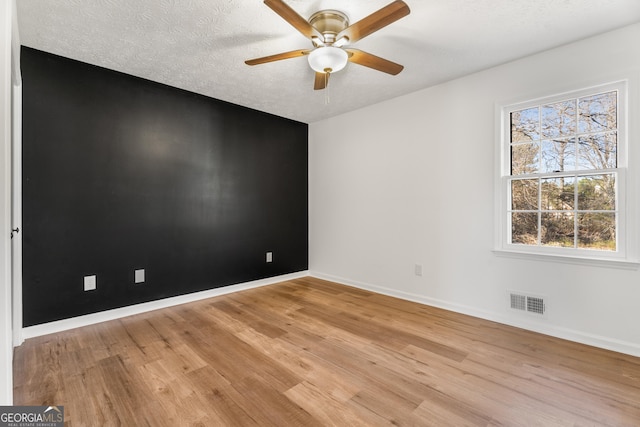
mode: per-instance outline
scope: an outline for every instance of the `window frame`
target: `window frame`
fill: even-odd
[[[622,79],[614,82],[592,86],[534,98],[523,101],[496,104],[496,134],[499,135],[497,147],[498,158],[496,186],[496,228],[494,253],[500,255],[583,263],[602,262],[615,265],[627,264],[635,269],[638,265],[635,244],[635,226],[629,222],[630,214],[629,207],[635,203],[635,197],[628,191],[629,171],[629,121],[629,79]],[[591,171],[583,175],[613,172],[616,176],[616,251],[519,244],[510,242],[511,230],[510,184],[514,177],[511,173],[511,128],[510,113],[525,109],[612,91],[617,91],[617,164],[615,169],[604,169]],[[544,178],[546,173],[537,173],[523,176]],[[577,171],[567,171],[565,175],[575,176]]]

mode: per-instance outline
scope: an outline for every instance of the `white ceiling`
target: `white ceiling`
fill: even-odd
[[[304,57],[249,67],[243,60],[311,46],[309,41],[259,0],[17,0],[20,38],[23,45],[130,74],[299,121],[310,123],[421,89],[544,50],[640,21],[640,0],[405,0],[411,9],[410,15],[357,42],[355,47],[404,65],[405,69],[395,77],[354,64],[331,76],[329,91],[313,91],[313,73]],[[352,24],[388,4],[392,0],[284,0],[305,19],[320,9],[336,9],[346,12]]]

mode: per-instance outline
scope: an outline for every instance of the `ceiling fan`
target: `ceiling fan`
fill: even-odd
[[[264,3],[311,41],[314,47],[310,49],[300,49],[253,59],[244,62],[248,65],[255,65],[303,56],[308,56],[308,61],[311,67],[315,71],[314,90],[325,89],[330,75],[344,68],[348,61],[393,75],[397,74],[405,67],[401,65],[360,50],[344,46],[352,44],[409,14],[410,10],[407,4],[401,0],[397,0],[355,23],[350,25],[347,15],[337,10],[322,10],[315,13],[307,21],[289,6],[281,0],[264,0]]]

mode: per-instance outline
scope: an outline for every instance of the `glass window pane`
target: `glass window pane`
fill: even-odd
[[[538,121],[539,123],[539,109],[537,107],[527,109],[513,112],[510,114],[511,124],[511,142],[520,142],[536,140],[540,139]]]
[[[562,140],[546,140],[541,142],[541,172],[559,172],[575,170],[576,166],[575,139]]]
[[[578,129],[580,133],[591,132],[597,132],[617,129],[617,92],[613,91],[605,93],[582,98],[578,100],[579,119],[578,120]]]
[[[511,190],[512,210],[538,210],[538,179],[526,179],[524,180],[513,180],[511,184]]]
[[[583,213],[578,215],[578,248],[616,251],[616,219],[614,213]]]
[[[571,100],[542,106],[541,113],[541,129],[543,138],[552,138],[571,135],[575,134],[576,124],[576,99]]]
[[[512,218],[511,229],[512,227],[511,243],[515,244],[538,245],[538,213],[512,213],[512,214]]]
[[[559,101],[540,101],[537,105],[508,112],[508,119],[510,175],[506,182],[508,193],[507,210],[509,243],[527,245],[563,248],[566,252],[578,249],[616,250],[616,227],[619,220],[617,186],[618,150],[618,113],[624,113],[624,104],[618,109],[618,89],[600,89],[600,93]]]
[[[524,144],[511,145],[511,174],[515,175],[535,173],[539,172],[539,143],[528,143]]]
[[[617,168],[617,132],[612,133],[600,134],[580,137],[578,141],[578,169],[583,170]]]
[[[616,205],[615,194],[615,174],[604,174],[602,175],[597,175],[583,176],[578,178],[578,210],[614,210]]]
[[[567,212],[554,212],[541,213],[541,245],[564,247],[575,247],[575,227],[574,214]]]
[[[541,210],[572,210],[574,207],[574,202],[575,178],[571,177],[562,177],[558,178],[541,179]]]

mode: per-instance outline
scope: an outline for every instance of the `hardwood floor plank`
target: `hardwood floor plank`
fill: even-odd
[[[122,425],[149,426],[281,426],[298,425],[375,426],[392,425],[423,426],[640,426],[640,359],[438,309],[310,277],[306,277],[28,340],[14,351],[14,401],[16,405],[65,405],[66,426]]]
[[[233,425],[248,426],[257,426],[258,422],[247,413],[247,408],[240,404],[236,403],[232,397],[236,395],[237,391],[212,368],[208,366],[189,373],[185,375],[187,383],[200,398],[207,413],[219,421],[211,425],[222,425],[229,426]]]
[[[381,425],[385,424],[385,420],[374,413],[367,410],[363,413],[355,413],[346,409],[345,403],[336,400],[326,394],[323,390],[312,383],[305,381],[287,391],[286,395],[302,407],[316,419],[322,426],[364,426]]]
[[[284,334],[286,332],[279,327],[264,321],[255,315],[243,305],[239,306],[226,301],[218,301],[211,303],[211,306],[240,321],[248,327],[253,329],[271,338],[276,338]]]

